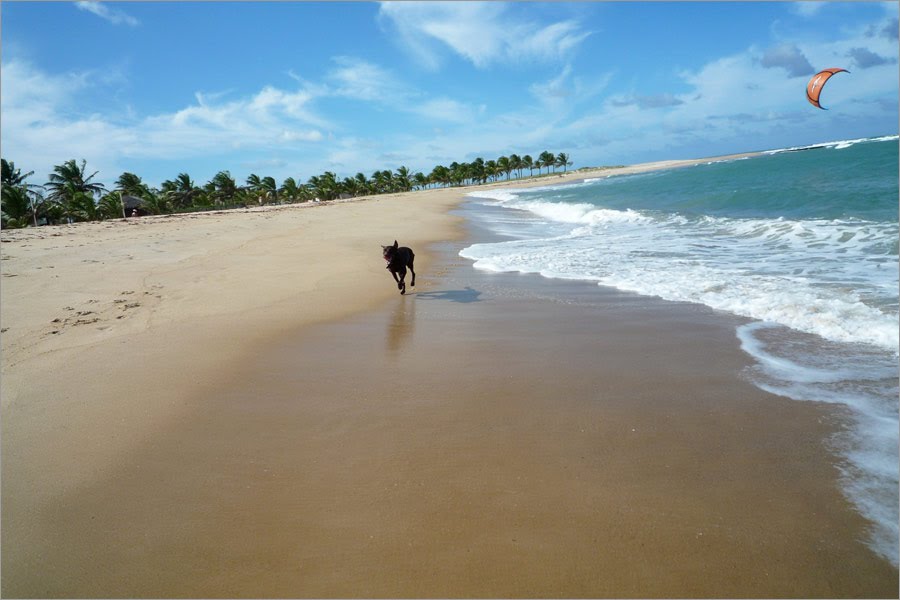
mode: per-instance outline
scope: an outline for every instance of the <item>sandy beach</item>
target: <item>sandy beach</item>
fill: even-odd
[[[348,201],[0,231],[0,319],[2,347],[2,596],[7,597],[898,597],[898,570],[863,545],[866,523],[838,491],[838,470],[824,440],[839,426],[832,407],[769,396],[739,377],[748,362],[733,334],[736,318],[696,305],[666,302],[576,283],[550,285],[539,277],[479,273],[456,254],[464,241],[480,235],[455,211],[469,189],[427,190]],[[402,298],[384,267],[379,246],[396,240],[416,249],[417,286]],[[736,157],[669,161],[498,185],[535,185],[685,166]]]

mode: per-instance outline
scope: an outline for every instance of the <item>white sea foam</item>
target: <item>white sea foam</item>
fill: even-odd
[[[595,225],[614,222],[627,223],[650,222],[650,219],[633,210],[619,211],[621,210],[599,209],[590,204],[580,204],[544,202],[540,201],[515,200],[509,203],[509,207],[528,211],[534,214],[552,221],[563,223]]]
[[[474,192],[470,192],[467,196],[495,200],[501,202],[512,200],[518,198],[517,190],[513,189],[488,189],[486,190],[479,190]]]
[[[515,198],[506,198],[505,206],[523,211],[554,224],[578,225],[566,232],[566,243],[559,243],[560,229],[544,240],[539,239],[475,245],[462,251],[461,256],[474,260],[476,268],[498,271],[515,271],[589,280],[645,295],[655,295],[668,300],[696,302],[743,316],[777,323],[835,341],[868,343],[896,351],[900,345],[900,322],[893,307],[880,305],[895,291],[898,275],[897,262],[889,255],[899,233],[896,225],[845,221],[765,219],[734,219],[707,217],[691,220],[681,216],[656,217],[633,210],[599,209],[589,204],[568,204]],[[846,281],[856,281],[854,289],[848,289]]]
[[[766,154],[775,154],[820,148],[845,149],[849,148],[859,143],[888,141],[900,139],[900,136],[894,135],[886,136],[872,138],[864,138],[845,140],[841,140],[803,146],[790,147],[778,149],[767,150],[762,153]]]
[[[825,402],[844,406],[851,411],[854,426],[839,433],[832,446],[846,461],[840,465],[844,491],[860,512],[874,524],[870,532],[870,542],[873,549],[897,566],[900,552],[897,494],[900,471],[897,460],[898,440],[897,371],[896,362],[889,357],[870,350],[833,347],[823,349],[821,343],[808,340],[806,349],[794,339],[786,336],[778,324],[754,321],[738,328],[737,333],[742,349],[756,360],[756,366],[750,369],[748,375],[755,384],[768,392],[802,401]],[[784,348],[787,339],[793,342],[789,348]]]

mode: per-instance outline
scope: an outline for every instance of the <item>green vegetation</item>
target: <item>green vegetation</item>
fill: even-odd
[[[435,166],[430,173],[412,173],[403,165],[395,171],[385,170],[375,171],[370,178],[361,173],[341,179],[331,171],[312,177],[302,184],[290,176],[279,186],[273,177],[250,174],[240,186],[228,171],[221,171],[205,184],[199,187],[187,173],[181,173],[173,180],[165,180],[159,189],[147,186],[138,175],[126,172],[120,175],[111,191],[95,181],[96,171],[88,175],[86,160],[71,160],[56,166],[44,186],[26,182],[33,172],[23,173],[12,162],[2,158],[2,214],[2,228],[17,228],[46,224],[113,219],[132,214],[167,214],[268,204],[300,203],[315,200],[325,201],[343,198],[402,192],[433,187],[472,185],[524,177],[545,176],[560,167],[565,171],[572,163],[568,154],[543,151],[535,158],[513,154],[486,161],[480,157],[470,162]]]

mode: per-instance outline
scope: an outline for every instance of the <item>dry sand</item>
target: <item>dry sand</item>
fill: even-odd
[[[824,408],[771,398],[738,379],[743,363],[730,320],[693,307],[610,293],[573,305],[553,299],[539,278],[487,278],[433,245],[469,235],[459,217],[448,212],[462,200],[462,190],[434,190],[351,202],[41,228],[0,233],[2,364],[2,595],[50,597],[605,596],[894,596],[898,572],[861,545],[864,524],[838,493],[833,459],[823,446],[836,421]],[[419,281],[414,295],[401,299],[384,266],[379,246],[397,239],[416,248]],[[555,181],[693,164],[700,161],[671,161],[550,179]]]

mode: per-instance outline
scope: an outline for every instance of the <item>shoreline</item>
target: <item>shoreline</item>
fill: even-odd
[[[38,596],[530,596],[812,595],[825,596],[883,595],[896,571],[852,538],[864,524],[837,491],[835,465],[820,442],[837,425],[828,409],[779,399],[737,381],[736,372],[746,360],[724,323],[735,321],[703,308],[609,291],[568,308],[541,279],[484,276],[449,251],[474,233],[454,210],[475,186],[323,205],[314,210],[256,209],[244,222],[229,215],[88,227],[72,235],[3,243],[3,488],[3,594]],[[418,286],[401,299],[377,252],[395,237],[417,251]],[[771,509],[761,521],[738,510],[748,500]],[[108,273],[90,275],[110,252],[117,260]],[[710,475],[698,460],[719,453]],[[73,245],[90,228],[94,244]],[[47,314],[75,315],[53,325]],[[589,288],[565,284],[575,297]],[[514,180],[486,187],[524,187]]]

